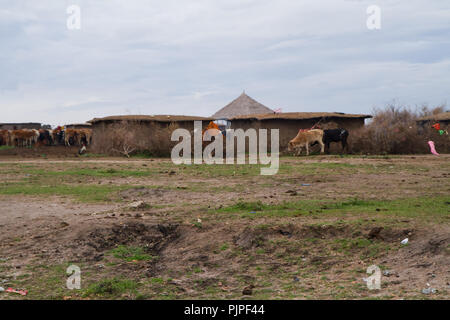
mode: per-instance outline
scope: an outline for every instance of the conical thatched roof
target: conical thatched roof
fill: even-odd
[[[243,92],[239,97],[215,113],[211,118],[220,119],[227,119],[238,116],[242,116],[252,114],[257,114],[274,113],[274,111],[251,98]]]

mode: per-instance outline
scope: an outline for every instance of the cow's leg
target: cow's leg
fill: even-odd
[[[325,153],[324,152],[324,143],[320,140],[318,140],[319,143],[321,147],[321,154]]]
[[[330,152],[330,142],[326,142],[326,153],[329,154]]]
[[[342,142],[342,152],[344,152],[344,148],[348,153],[348,145],[345,137],[341,142]]]
[[[305,146],[306,148],[306,154],[308,157],[309,153],[309,143],[307,142]]]

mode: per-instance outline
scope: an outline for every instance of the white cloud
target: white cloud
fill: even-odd
[[[39,121],[54,124],[85,121],[98,116],[125,113],[162,113],[210,115],[244,91],[271,108],[282,107],[284,111],[314,111],[370,112],[372,107],[396,98],[407,104],[440,103],[449,99],[448,89],[450,82],[448,55],[450,48],[450,4],[439,0],[377,1],[382,10],[382,30],[372,31],[366,29],[366,9],[373,1],[214,0],[164,1],[110,0],[36,1],[4,0],[0,12],[0,35],[2,42],[0,53],[0,107],[3,121]],[[80,4],[82,21],[80,31],[69,31],[66,27],[66,6]]]

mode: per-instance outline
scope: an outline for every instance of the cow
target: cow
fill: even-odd
[[[57,128],[51,131],[51,136],[54,144],[58,145],[62,145],[65,143],[64,138],[64,132],[60,126],[57,127]]]
[[[52,132],[51,130],[44,129],[40,129],[39,132],[38,142],[44,145],[53,145],[53,141]]]
[[[38,130],[31,129],[33,130],[27,129],[21,129],[19,130],[14,130],[10,131],[10,136],[11,144],[12,144],[19,147],[31,147],[35,142],[36,144],[39,134]]]
[[[79,141],[79,134],[76,129],[66,129],[64,132],[64,140],[65,146],[71,146],[71,142],[73,145],[77,145]]]
[[[329,153],[330,143],[333,142],[338,142],[340,141],[342,145],[342,150],[343,152],[345,148],[348,150],[347,139],[349,135],[349,133],[346,129],[340,128],[336,129],[334,129],[324,130],[323,143],[324,143],[326,147],[327,153]]]
[[[83,145],[84,144],[86,146],[90,145],[92,141],[92,129],[91,129],[83,128],[85,129],[80,129],[76,130],[79,132],[79,142],[78,140],[79,145]]]
[[[8,146],[11,145],[10,137],[10,133],[9,130],[0,130],[0,146],[4,145]]]
[[[66,146],[76,145],[80,146],[84,145],[88,146],[92,141],[92,129],[66,129],[64,132],[64,141]]]
[[[324,145],[322,141],[323,139],[324,131],[319,129],[313,129],[311,130],[299,130],[297,136],[289,142],[288,146],[288,150],[292,152],[296,149],[298,149],[297,155],[300,155],[302,147],[306,147],[306,155],[309,155],[309,144],[316,142],[321,145],[321,153],[324,153]]]
[[[39,130],[33,129],[30,130],[33,132],[33,135],[31,139],[32,144],[36,144],[38,142],[40,134]]]

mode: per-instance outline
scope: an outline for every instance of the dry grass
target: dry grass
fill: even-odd
[[[445,153],[450,152],[450,140],[448,134],[440,135],[435,129],[430,126],[434,123],[426,123],[422,126],[417,124],[417,120],[421,117],[433,114],[437,114],[443,112],[443,107],[438,107],[431,110],[424,106],[421,110],[413,111],[407,108],[390,105],[383,109],[375,109],[373,119],[369,124],[362,128],[351,132],[349,139],[349,145],[351,153],[366,154],[421,154],[430,152],[428,141],[434,141],[438,152]]]

